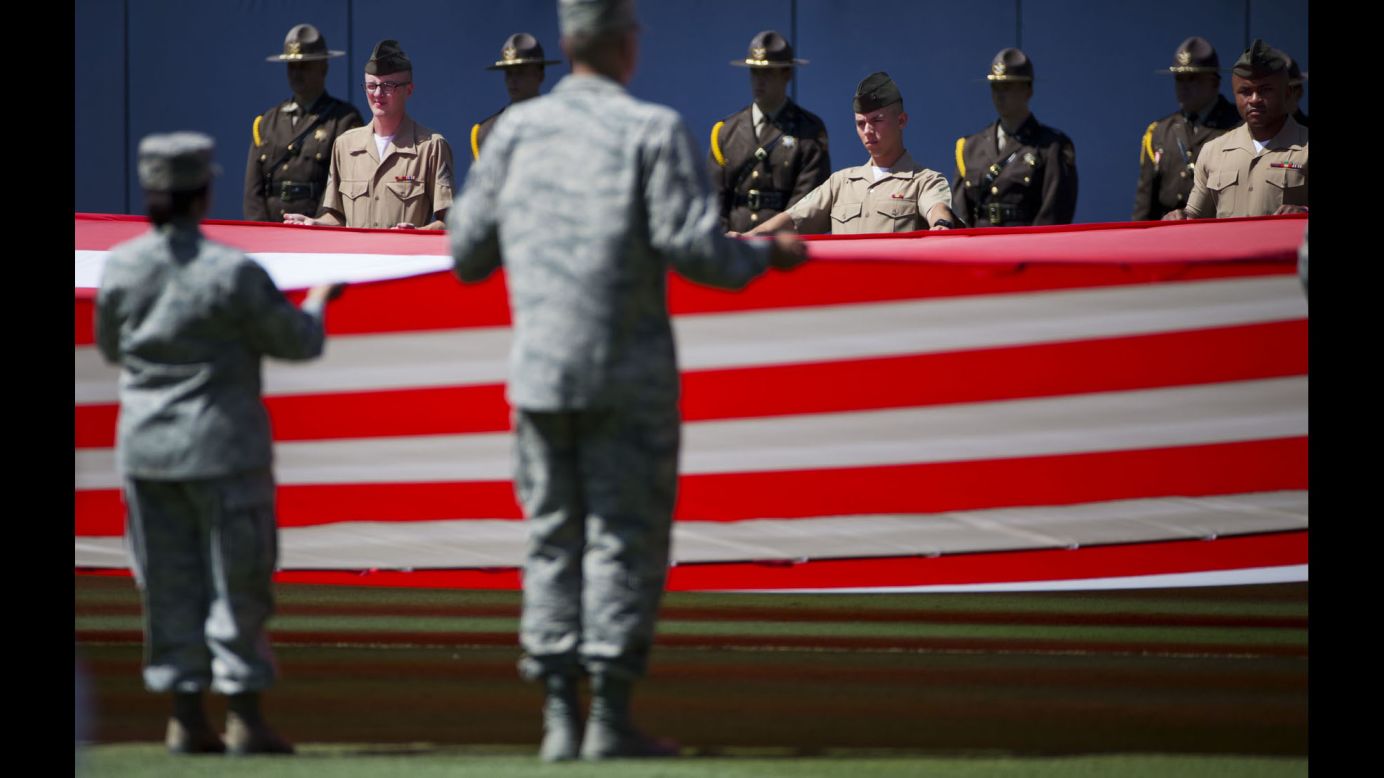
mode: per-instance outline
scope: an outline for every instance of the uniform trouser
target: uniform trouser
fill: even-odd
[[[153,692],[196,692],[211,688],[226,695],[259,690],[271,685],[276,675],[274,659],[264,627],[273,609],[271,580],[277,557],[273,474],[267,469],[210,479],[171,481],[125,478],[124,487],[128,515],[127,538],[144,604],[145,653],[144,682]]]
[[[524,593],[520,640],[526,656],[520,662],[521,673],[530,680],[549,673],[575,673],[580,666],[590,673],[636,678],[645,674],[668,565],[672,515],[675,499],[680,428],[677,407],[669,407],[569,412],[516,411],[516,488],[528,522],[529,538],[523,576]]]

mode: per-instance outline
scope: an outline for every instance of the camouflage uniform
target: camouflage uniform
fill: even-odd
[[[532,532],[525,567],[521,642],[527,655],[520,667],[527,677],[570,672],[580,663],[592,674],[637,677],[645,671],[666,572],[679,438],[677,365],[666,299],[666,277],[669,266],[696,282],[740,288],[768,267],[768,246],[726,239],[720,232],[718,199],[681,120],[671,109],[635,100],[615,81],[597,75],[567,75],[550,94],[508,107],[511,118],[497,123],[448,220],[457,276],[468,281],[484,278],[504,261],[514,322],[508,399],[516,409],[517,489]]]
[[[259,690],[273,683],[276,668],[263,627],[272,610],[271,579],[277,556],[269,419],[261,399],[261,356],[303,360],[320,355],[324,340],[321,306],[292,307],[262,268],[236,250],[204,239],[194,222],[172,222],[113,249],[103,271],[96,323],[96,343],[106,359],[122,366],[117,446],[128,511],[128,538],[145,603],[146,649],[144,679],[150,691],[196,692],[211,686],[226,695]]]

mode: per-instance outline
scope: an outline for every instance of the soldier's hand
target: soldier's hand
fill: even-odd
[[[283,221],[288,224],[311,225],[316,223],[314,219],[304,214],[292,213],[285,213],[283,216]]]
[[[1167,221],[1188,220],[1188,217],[1183,209],[1176,209],[1165,214],[1161,219]]]
[[[776,268],[783,270],[791,269],[801,264],[807,260],[806,243],[797,235],[790,232],[779,232],[774,235],[770,251],[770,264]]]
[[[733,238],[740,238],[744,237],[744,233],[739,232],[731,230],[728,230],[725,234],[726,237]]]
[[[1275,215],[1284,214],[1309,213],[1308,207],[1306,206],[1283,204],[1278,207],[1275,211]]]
[[[391,229],[417,229],[416,225],[409,222],[400,222],[392,227]]]
[[[323,303],[332,301],[340,297],[347,285],[345,282],[336,282],[338,283],[323,284],[312,287],[308,292],[306,297],[305,302]]]

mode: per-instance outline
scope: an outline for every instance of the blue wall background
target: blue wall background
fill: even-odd
[[[1255,36],[1289,52],[1309,73],[1307,0],[1165,0],[1160,6],[1077,0],[977,0],[971,3],[907,0],[642,0],[641,64],[630,89],[637,96],[676,108],[702,147],[714,122],[749,103],[748,75],[727,62],[744,56],[749,39],[762,28],[782,31],[810,63],[800,68],[794,88],[799,102],[827,122],[835,168],[859,164],[866,158],[854,133],[849,101],[857,81],[875,70],[888,71],[899,84],[910,116],[906,145],[920,163],[955,177],[954,142],[994,120],[984,75],[995,52],[1007,46],[1021,46],[1035,63],[1036,79],[1032,109],[1039,119],[1066,132],[1075,141],[1080,178],[1078,222],[1127,220],[1137,175],[1139,141],[1147,123],[1176,109],[1170,77],[1153,72],[1168,65],[1177,43],[1194,33],[1211,39],[1227,68]],[[267,63],[292,25],[306,21],[319,27],[332,47],[348,54],[330,61],[328,92],[352,101],[369,118],[360,84],[364,63],[377,40],[396,37],[413,61],[416,86],[409,113],[451,140],[462,177],[469,167],[469,128],[506,103],[501,74],[487,70],[509,33],[528,30],[539,38],[552,58],[559,59],[555,0],[415,0],[405,5],[381,0],[75,0],[75,201],[78,212],[132,213],[142,210],[133,158],[139,138],[151,132],[196,128],[215,137],[224,174],[215,184],[213,218],[240,219],[245,160],[254,116],[289,96],[283,65]],[[545,93],[569,68],[561,64],[549,67]],[[1221,89],[1229,97],[1229,75]]]

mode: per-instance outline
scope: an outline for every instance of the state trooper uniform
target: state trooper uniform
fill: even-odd
[[[330,165],[332,148],[336,138],[348,130],[363,125],[362,116],[354,106],[323,92],[311,106],[301,106],[294,97],[256,117],[252,125],[252,141],[247,160],[243,204],[244,219],[254,221],[282,222],[284,212],[315,215],[321,201]],[[299,24],[290,30],[285,40],[283,53],[266,57],[269,62],[299,63],[325,60],[344,55],[344,51],[330,50],[317,29],[310,24]]]
[[[1219,93],[1211,106],[1198,114],[1173,113],[1149,124],[1140,143],[1140,171],[1132,220],[1157,220],[1170,211],[1184,207],[1192,189],[1196,158],[1206,143],[1238,125],[1242,121],[1234,105]],[[1219,73],[1219,59],[1214,47],[1204,38],[1193,36],[1182,42],[1175,51],[1172,65],[1159,73],[1180,74]]]
[[[1288,57],[1289,86],[1290,90],[1298,92],[1298,99],[1300,99],[1303,86],[1308,77],[1293,58]],[[1309,127],[1309,116],[1298,107],[1292,115],[1294,120],[1303,127]]]
[[[831,171],[826,127],[819,117],[787,99],[774,115],[768,117],[754,103],[716,123],[711,130],[709,170],[713,188],[720,193],[722,226],[730,231],[745,232],[791,206],[827,179]],[[778,33],[768,29],[752,38],[746,59],[730,61],[732,66],[751,68],[791,68],[809,61],[794,58],[793,47]]]
[[[540,42],[529,33],[520,32],[512,35],[505,41],[501,49],[501,58],[485,69],[490,70],[503,70],[524,65],[536,64],[542,66],[560,64],[560,60],[547,60]],[[504,113],[505,107],[473,125],[470,134],[470,146],[474,160],[479,158],[480,151],[496,120]]]
[[[955,151],[957,175],[952,187],[952,210],[969,227],[1069,224],[1074,219],[1077,195],[1077,174],[1074,146],[1071,140],[1059,130],[1042,124],[1031,114],[1011,135],[998,120],[980,132],[957,141]],[[1023,52],[1015,48],[1006,48],[996,55],[987,78],[992,84],[1010,82],[1032,83],[1034,79],[1033,64]]]
[[[121,367],[117,456],[128,513],[127,541],[143,599],[145,623],[144,683],[150,691],[174,693],[175,717],[170,721],[168,745],[175,753],[225,750],[201,714],[201,693],[208,688],[231,697],[227,742],[232,750],[284,753],[293,750],[259,721],[257,693],[273,684],[277,671],[264,627],[273,610],[271,577],[278,559],[270,424],[261,396],[263,356],[302,361],[322,354],[324,302],[309,298],[300,310],[289,303],[260,266],[237,250],[203,238],[194,217],[176,214],[168,221],[113,249],[104,267],[97,302],[95,342],[104,358]],[[212,176],[212,140],[199,132],[148,136],[140,142],[138,172],[143,189],[175,198],[206,189]]]

